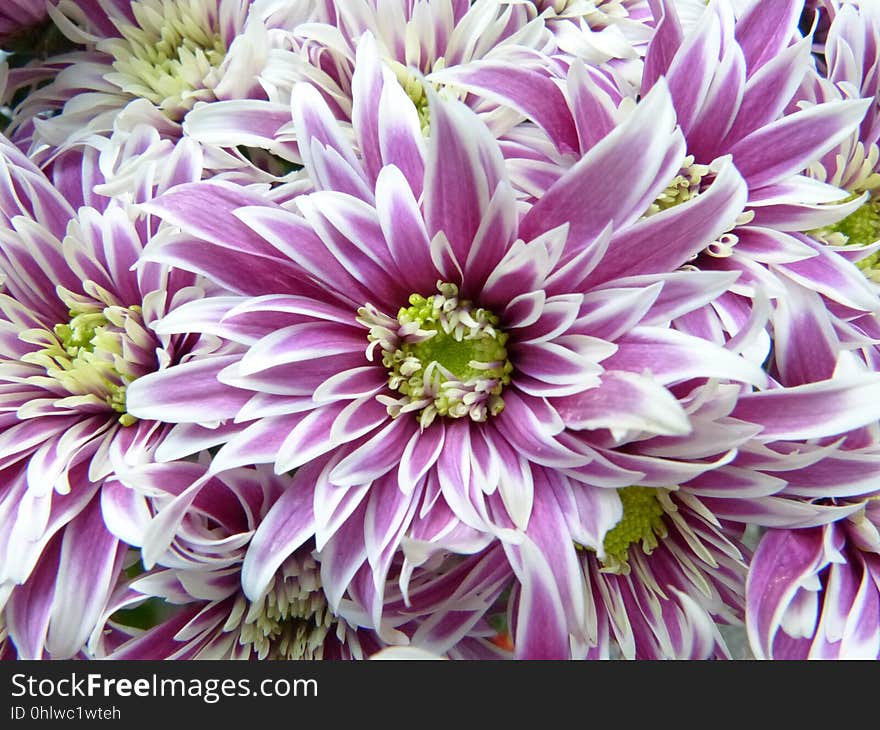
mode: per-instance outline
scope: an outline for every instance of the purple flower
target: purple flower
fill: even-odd
[[[726,644],[718,629],[719,624],[741,624],[744,612],[744,583],[749,552],[742,542],[742,526],[719,522],[698,498],[700,490],[686,487],[674,491],[633,487],[620,491],[624,506],[622,520],[605,535],[605,552],[626,561],[626,570],[609,570],[614,560],[599,561],[591,551],[580,551],[579,558],[596,610],[594,633],[598,638],[592,654],[605,658],[611,653],[609,645],[614,646],[625,659],[686,659],[731,658]]]
[[[307,21],[315,12],[314,3],[298,2],[280,11],[271,3],[248,0],[199,0],[183,3],[172,0],[59,0],[51,12],[59,29],[74,43],[86,48],[10,73],[10,89],[46,81],[13,110],[13,128],[15,141],[30,142],[32,154],[46,154],[45,147],[64,148],[98,134],[107,135],[121,117],[127,125],[140,122],[151,124],[165,136],[175,139],[181,135],[180,123],[196,103],[230,99],[267,98],[257,79],[272,48],[285,42],[276,33],[277,27]]]
[[[393,583],[379,593],[382,606],[375,611],[361,603],[364,587],[371,595],[377,593],[369,569],[360,569],[347,593],[331,604],[323,586],[328,567],[310,537],[283,559],[258,596],[249,597],[242,592],[241,569],[252,536],[275,503],[295,499],[299,486],[263,467],[235,469],[208,479],[167,550],[159,559],[160,567],[138,577],[118,591],[115,603],[109,608],[108,632],[95,632],[90,649],[98,656],[122,659],[352,659],[365,658],[387,645],[413,645],[432,652],[468,657],[499,658],[504,655],[487,641],[493,631],[483,618],[507,583],[503,557],[498,550],[466,559],[448,559],[429,569],[421,569],[410,579],[405,597]],[[206,476],[208,459],[200,463],[184,462],[146,465],[124,472],[121,483],[109,484],[105,491],[105,510],[110,528],[131,544],[142,545],[149,515],[162,503]],[[149,598],[163,599],[176,607],[167,618],[148,630],[142,632],[125,626],[125,610]]]
[[[705,9],[691,28],[683,27],[673,3],[657,3],[660,19],[646,56],[641,94],[664,78],[685,140],[685,155],[669,184],[643,212],[651,215],[687,200],[712,178],[714,164],[728,156],[747,184],[748,196],[742,216],[686,263],[688,268],[736,273],[738,280],[709,306],[676,319],[674,327],[719,342],[729,341],[758,317],[766,316],[779,341],[802,341],[811,329],[839,333],[841,350],[855,339],[846,322],[862,314],[874,315],[878,310],[876,290],[851,262],[871,251],[843,253],[804,234],[835,224],[858,209],[863,200],[849,199],[847,191],[802,174],[857,131],[871,104],[870,99],[836,98],[801,106],[800,86],[813,75],[810,38],[802,38],[797,28],[799,2],[751,3],[737,18],[730,3],[716,3]],[[566,103],[556,108],[561,119],[568,110],[576,131],[577,153],[581,158],[623,122],[633,105],[632,94],[609,73],[573,62],[564,81]],[[512,179],[527,200],[539,199],[572,162],[571,156],[554,156],[552,148],[533,133],[519,132],[518,145],[507,154]],[[811,365],[805,382],[827,379],[833,374],[834,359],[821,358]],[[770,354],[770,336],[752,338],[752,349],[745,354],[758,364]],[[478,92],[484,83],[473,73],[457,72],[455,82]],[[821,309],[788,309],[788,300],[813,300]],[[551,142],[557,148],[570,137],[557,134]],[[826,321],[820,326],[812,322],[815,313]],[[781,372],[787,369],[785,362],[776,364]],[[787,373],[780,378],[795,385]],[[547,96],[548,107],[556,102]]]
[[[539,68],[549,61],[539,50],[552,46],[552,37],[530,3],[489,0],[426,0],[416,3],[386,3],[375,0],[327,0],[321,22],[287,26],[289,47],[276,52],[262,77],[269,100],[254,98],[199,105],[185,120],[186,133],[206,144],[223,147],[245,144],[266,149],[294,162],[300,162],[302,153],[297,153],[295,119],[298,113],[291,91],[296,82],[307,82],[319,90],[336,119],[362,124],[353,114],[376,114],[377,95],[373,104],[354,112],[352,99],[376,93],[376,68],[386,68],[401,88],[393,90],[386,84],[383,115],[407,107],[394,97],[403,96],[415,104],[420,126],[428,132],[428,85],[445,97],[461,99],[479,113],[496,135],[502,134],[526,115],[539,117],[542,106],[535,97],[511,109],[500,108],[494,97],[467,93],[441,78],[445,70],[487,63],[486,73],[514,85],[532,84],[544,94],[559,94]]]
[[[880,56],[875,40],[880,29],[880,14],[874,6],[857,7],[847,4],[834,13],[821,60],[826,74],[814,74],[811,85],[805,84],[804,94],[812,104],[841,98],[862,97],[874,99],[859,127],[809,168],[809,174],[819,180],[839,186],[850,194],[849,199],[861,205],[844,219],[810,232],[811,235],[828,244],[840,247],[840,253],[856,263],[875,282],[880,276],[875,269],[878,258],[876,243],[880,237],[880,206],[877,191],[880,186],[880,107],[876,99],[880,89],[880,78],[877,67]]]
[[[113,585],[127,548],[105,529],[100,503],[102,483],[113,471],[111,460],[141,461],[162,438],[162,424],[135,419],[126,409],[126,386],[144,374],[180,361],[217,353],[217,341],[155,334],[152,325],[174,305],[205,294],[193,275],[151,263],[133,271],[151,231],[148,223],[131,215],[124,204],[90,195],[85,206],[75,212],[61,193],[89,187],[82,180],[101,180],[90,155],[81,156],[80,169],[68,164],[54,171],[63,179],[58,189],[16,149],[6,141],[2,143],[3,169],[0,181],[0,270],[6,281],[0,301],[0,380],[5,404],[0,433],[0,467],[5,474],[0,491],[2,556],[0,574],[8,630],[22,657],[70,657],[81,648]],[[169,172],[168,183],[191,180],[192,166],[184,154]]]
[[[237,362],[216,370],[216,383],[194,386],[188,365],[139,378],[128,391],[133,415],[181,422],[158,450],[159,459],[181,454],[212,435],[198,424],[198,404],[206,397],[219,406],[210,416],[241,424],[214,457],[214,472],[249,463],[274,463],[278,473],[297,468],[298,492],[272,510],[256,533],[244,570],[245,593],[254,597],[302,539],[313,533],[329,574],[328,593],[341,596],[354,570],[368,562],[381,585],[399,545],[407,555],[407,570],[439,549],[476,553],[500,537],[528,601],[523,615],[564,615],[552,630],[518,635],[521,656],[568,654],[571,631],[585,646],[583,594],[575,542],[601,553],[604,534],[620,520],[622,505],[616,489],[634,486],[670,488],[718,468],[766,422],[767,440],[803,433],[838,433],[875,417],[874,411],[843,415],[858,383],[824,384],[812,394],[742,394],[743,384],[764,385],[766,376],[733,352],[668,328],[670,319],[707,303],[729,287],[729,274],[675,271],[737,218],[744,200],[744,184],[730,165],[720,161],[713,182],[692,199],[644,219],[643,214],[679,168],[683,147],[662,83],[615,129],[520,216],[495,140],[462,105],[431,96],[429,149],[411,112],[406,125],[370,111],[394,81],[379,71],[369,85],[382,93],[355,98],[355,131],[364,159],[358,159],[318,94],[308,85],[296,89],[298,137],[313,139],[305,164],[318,192],[296,198],[288,210],[226,185],[203,183],[176,188],[145,207],[186,233],[182,242],[151,247],[145,256],[204,273],[239,295],[181,306],[161,322],[162,333],[201,330],[241,343],[248,350]],[[151,524],[147,563],[167,544],[194,497],[196,489],[171,502]],[[824,398],[824,417],[775,423],[766,411]],[[721,407],[707,381],[711,377],[726,380]],[[582,190],[597,190],[588,207],[582,204]],[[636,160],[618,152],[631,147],[643,150]],[[734,421],[710,425],[732,411]]]

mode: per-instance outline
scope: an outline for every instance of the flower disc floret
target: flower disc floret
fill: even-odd
[[[609,572],[628,573],[628,554],[632,544],[641,543],[644,553],[649,554],[658,544],[657,538],[667,537],[667,530],[663,518],[665,510],[660,498],[665,492],[655,488],[634,486],[617,490],[623,506],[623,515],[617,525],[606,534],[603,544],[605,555],[602,569]]]
[[[695,163],[693,155],[689,155],[684,160],[679,173],[667,187],[650,206],[646,216],[653,215],[688,201],[697,196],[705,185],[704,178],[711,174],[711,166]]]
[[[371,360],[376,346],[382,350],[382,362],[389,372],[388,386],[402,394],[401,398],[381,397],[392,418],[407,412],[417,412],[424,428],[438,415],[454,418],[469,417],[481,423],[503,411],[502,389],[509,383],[513,367],[508,359],[506,345],[509,336],[498,329],[499,319],[492,313],[458,297],[458,286],[438,281],[438,294],[427,297],[415,293],[409,297],[410,306],[401,308],[395,320],[367,305],[359,311],[359,321],[370,328],[368,356]]]
[[[331,612],[321,587],[318,564],[313,558],[294,555],[287,559],[264,597],[252,603],[242,623],[239,643],[244,646],[251,645],[258,659],[307,660],[322,659],[326,636],[335,631],[340,639],[344,639],[346,625]]]
[[[190,3],[180,3],[170,0],[144,0],[132,2],[132,11],[138,25],[120,24],[119,31],[122,38],[104,41],[99,47],[114,57],[113,67],[117,73],[109,78],[125,91],[149,100],[163,110],[171,119],[179,119],[198,99],[212,99],[212,94],[206,87],[206,82],[212,71],[220,66],[226,55],[226,44],[216,29],[206,26]]]
[[[120,414],[118,422],[127,427],[138,420],[126,412],[126,387],[142,374],[137,367],[128,362],[126,358],[132,340],[142,340],[146,335],[140,306],[125,307],[116,305],[102,308],[71,309],[69,322],[56,324],[51,333],[43,330],[29,330],[22,333],[21,338],[26,341],[45,346],[41,349],[25,355],[22,360],[44,367],[46,374],[72,395],[85,397],[100,402]]]

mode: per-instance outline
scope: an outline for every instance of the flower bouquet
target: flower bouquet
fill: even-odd
[[[7,0],[0,12],[4,130],[0,155],[0,656],[24,659],[359,659],[400,655],[477,659],[879,658],[880,636],[880,4],[864,0]]]

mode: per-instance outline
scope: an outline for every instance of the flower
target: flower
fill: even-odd
[[[280,12],[269,1],[242,0],[99,0],[99,9],[85,0],[61,0],[51,10],[52,19],[67,38],[86,49],[48,60],[19,72],[28,79],[45,79],[49,81],[13,109],[13,130],[14,139],[30,141],[30,154],[40,157],[84,141],[94,134],[107,135],[121,118],[129,125],[146,122],[173,140],[181,135],[180,123],[198,101],[211,102],[221,99],[266,98],[256,79],[273,44],[284,42],[273,32],[276,25],[308,20],[314,10],[313,3],[299,2]]]
[[[855,514],[826,526],[806,529],[770,530],[763,537],[752,560],[747,589],[747,624],[749,640],[755,656],[762,659],[880,659],[880,511],[876,494],[862,500]]]
[[[362,86],[376,79],[375,66],[390,68],[402,92],[415,106],[423,133],[429,133],[427,86],[446,97],[461,99],[474,108],[498,136],[517,123],[522,114],[540,115],[541,105],[534,99],[523,99],[512,109],[501,108],[491,94],[466,94],[440,76],[446,71],[483,62],[489,65],[484,74],[496,83],[521,85],[525,79],[536,85],[544,79],[533,67],[547,62],[537,51],[553,44],[550,34],[531,3],[485,0],[468,3],[451,0],[420,0],[414,3],[385,3],[374,0],[333,0],[326,4],[326,16],[316,22],[289,26],[288,46],[274,54],[261,79],[269,100],[254,99],[197,106],[185,121],[186,133],[206,144],[227,147],[241,144],[262,147],[297,164],[306,152],[295,152],[297,106],[290,95],[297,82],[307,82],[319,90],[337,119],[359,123],[352,114],[375,115],[380,98],[354,111],[352,99],[369,95],[376,89]],[[387,109],[409,108],[389,99],[381,105]],[[377,152],[367,148],[368,166],[375,166]],[[385,91],[389,98],[403,95],[386,84]],[[544,93],[555,91],[543,83]]]
[[[151,231],[148,223],[134,218],[124,204],[91,195],[89,203],[75,211],[44,174],[5,140],[0,145],[3,158],[0,246],[0,268],[5,278],[5,291],[0,297],[0,320],[4,333],[0,375],[6,405],[0,434],[0,467],[7,476],[0,491],[3,518],[0,581],[6,596],[7,629],[23,657],[69,657],[78,651],[99,614],[127,550],[105,527],[100,502],[102,483],[112,472],[111,459],[141,461],[162,437],[162,424],[137,420],[126,409],[126,387],[144,374],[178,361],[223,353],[216,342],[194,337],[157,335],[152,326],[174,303],[204,295],[194,276],[149,263],[138,272],[132,270]],[[80,169],[68,165],[56,171],[66,192],[84,188],[83,179],[100,180],[91,156],[82,156]],[[186,180],[194,165],[182,154],[170,179]],[[43,623],[30,620],[37,614]]]
[[[820,244],[805,233],[837,224],[862,203],[834,184],[820,183],[802,173],[857,130],[872,102],[868,99],[835,98],[799,108],[799,88],[812,74],[810,37],[801,38],[797,26],[800,13],[799,3],[752,3],[737,15],[730,3],[715,3],[704,9],[693,28],[682,27],[674,3],[665,2],[647,53],[640,92],[643,96],[661,77],[667,84],[686,145],[684,158],[668,188],[643,210],[650,215],[686,200],[712,178],[715,161],[728,156],[747,184],[748,199],[737,221],[686,263],[688,268],[739,273],[736,283],[707,307],[676,320],[675,327],[723,342],[737,336],[751,316],[761,316],[756,299],[770,298],[769,321],[780,342],[798,339],[809,329],[801,324],[815,313],[826,322],[813,326],[823,331],[848,330],[846,322],[856,316],[877,313],[876,291],[849,259],[839,248]],[[594,144],[615,129],[632,109],[632,93],[606,71],[593,69],[574,62],[564,80],[566,102],[556,105],[561,119],[567,111],[575,127],[578,156],[588,155]],[[534,136],[519,135],[520,148],[509,159],[513,180],[526,200],[538,199],[578,157],[555,156],[546,141],[539,145]],[[770,354],[770,336],[756,338],[748,357],[762,364]],[[833,371],[824,359],[811,365],[802,383],[830,378]],[[787,300],[815,299],[819,308],[788,313]],[[470,90],[478,90],[481,83],[458,72],[455,82]],[[767,367],[773,376],[788,367],[783,360]],[[551,140],[556,148],[572,137],[567,133]],[[849,343],[855,336],[849,331],[840,338]],[[789,372],[780,376],[793,385]]]
[[[298,530],[300,545],[282,560],[257,597],[248,597],[242,592],[241,570],[253,533],[275,503],[297,498],[298,485],[264,467],[244,467],[209,478],[168,550],[159,560],[162,567],[132,579],[111,610],[106,632],[95,633],[90,647],[96,655],[122,659],[362,659],[386,646],[406,644],[426,651],[497,658],[503,655],[485,637],[493,632],[483,619],[504,586],[504,561],[497,551],[463,560],[450,560],[416,574],[405,600],[393,585],[385,592],[379,622],[373,623],[373,613],[358,602],[364,588],[375,594],[370,571],[362,569],[352,580],[351,594],[332,602],[321,585],[328,569],[307,531]],[[124,472],[120,481],[107,487],[108,521],[121,537],[138,546],[146,536],[144,516],[157,510],[155,506],[206,475],[210,458],[199,461],[144,465]],[[142,632],[125,625],[133,605],[160,598],[178,607],[164,620]],[[119,634],[131,637],[120,642]]]
[[[631,487],[621,491],[623,518],[604,538],[605,560],[598,559],[592,551],[581,551],[579,555],[587,586],[592,590],[596,608],[595,633],[600,638],[593,653],[606,658],[611,654],[609,639],[623,658],[652,659],[674,658],[685,659],[730,658],[729,651],[718,629],[719,624],[742,624],[744,609],[744,583],[749,552],[742,540],[742,526],[720,523],[697,497],[698,490],[669,490]]]
[[[735,352],[667,327],[673,317],[704,305],[728,288],[730,274],[675,271],[740,214],[745,186],[730,164],[720,161],[712,182],[692,199],[646,218],[642,215],[680,168],[683,149],[662,83],[632,114],[520,216],[496,142],[462,104],[432,95],[427,158],[418,154],[424,139],[412,115],[408,126],[374,127],[381,117],[354,114],[359,149],[387,149],[396,162],[365,169],[314,88],[296,88],[297,135],[315,140],[304,162],[318,192],[298,197],[285,209],[218,182],[181,186],[145,205],[145,210],[184,230],[185,242],[152,246],[145,256],[203,273],[239,294],[180,307],[162,321],[161,332],[206,331],[247,346],[241,360],[216,370],[216,382],[194,388],[186,365],[142,377],[129,388],[129,407],[137,417],[179,421],[188,431],[178,444],[172,432],[156,455],[181,454],[198,425],[197,402],[204,398],[230,406],[211,414],[245,426],[216,453],[211,469],[218,472],[249,463],[273,463],[278,474],[299,468],[301,502],[277,505],[258,529],[243,576],[246,595],[257,596],[264,575],[271,575],[291,549],[284,525],[308,524],[325,559],[367,536],[350,567],[369,561],[381,585],[389,568],[388,556],[418,536],[421,552],[408,554],[408,569],[438,549],[475,553],[499,538],[530,600],[564,606],[562,625],[515,641],[521,656],[568,654],[569,632],[585,637],[583,592],[567,571],[578,570],[574,543],[601,549],[604,535],[621,517],[620,489],[636,486],[668,489],[718,468],[763,426],[772,440],[787,432],[838,433],[853,425],[842,415],[860,382],[822,384],[808,394],[748,393],[766,377]],[[827,403],[823,418],[775,425],[765,410],[783,407],[787,397]],[[166,506],[153,523],[150,543],[161,549],[192,502],[193,491]],[[740,398],[748,414],[743,423],[708,424],[735,411]],[[339,567],[326,591],[340,596],[351,574]],[[393,76],[379,70],[370,88],[399,88]],[[707,379],[724,380],[722,407]],[[602,191],[588,207],[580,202],[584,189]],[[876,416],[873,411],[853,414],[854,428]],[[637,165],[619,149],[643,149]],[[442,540],[451,530],[460,535],[450,549]],[[144,548],[148,565],[157,553]],[[212,211],[194,219],[192,210]]]
[[[813,92],[815,102],[852,97],[870,98],[874,100],[858,128],[838,145],[809,167],[809,175],[844,189],[862,205],[841,220],[809,233],[825,243],[848,248],[841,250],[842,255],[850,255],[867,275],[876,279],[878,275],[874,270],[878,256],[873,245],[880,237],[880,205],[876,192],[880,185],[880,105],[877,100],[880,84],[876,69],[878,55],[871,42],[880,30],[880,14],[872,5],[858,6],[846,4],[833,14],[823,55],[825,75],[815,74]]]

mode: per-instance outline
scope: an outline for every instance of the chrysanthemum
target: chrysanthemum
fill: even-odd
[[[280,10],[272,2],[246,0],[63,0],[50,10],[54,22],[71,41],[86,48],[17,72],[26,81],[42,79],[50,82],[31,92],[13,111],[13,128],[17,137],[32,138],[32,152],[46,154],[45,148],[71,145],[95,134],[108,134],[120,117],[151,124],[172,139],[181,134],[180,123],[196,102],[244,98],[267,98],[257,79],[272,46],[285,42],[274,33],[275,26],[307,20],[315,12],[314,4],[302,1]]]
[[[176,304],[204,295],[193,275],[149,263],[134,272],[151,226],[132,216],[123,204],[90,197],[101,209],[85,205],[75,212],[60,191],[82,194],[84,180],[101,180],[86,156],[81,169],[65,168],[66,181],[57,188],[16,149],[4,140],[0,201],[0,267],[6,283],[0,299],[0,327],[3,333],[0,360],[0,386],[4,401],[0,435],[0,466],[4,471],[0,501],[2,548],[0,552],[0,583],[7,594],[6,617],[10,635],[22,656],[70,657],[81,645],[99,614],[117,573],[124,548],[105,528],[98,499],[103,480],[111,473],[110,455],[138,460],[161,440],[161,423],[138,420],[126,411],[126,387],[140,376],[176,362],[215,352],[217,341],[155,334],[152,324]],[[193,162],[184,154],[165,182],[192,180]]]
[[[752,561],[748,584],[748,635],[755,657],[769,659],[880,659],[880,502],[874,494],[863,500],[857,512],[845,519],[823,527],[795,530],[770,530],[764,535]]]
[[[486,639],[494,632],[483,618],[506,584],[504,558],[496,551],[464,560],[454,559],[420,572],[410,582],[405,602],[398,587],[390,585],[374,624],[372,607],[360,604],[362,586],[372,584],[372,577],[365,566],[352,579],[352,590],[334,600],[323,588],[327,568],[308,531],[297,530],[287,536],[301,544],[280,563],[256,597],[247,597],[242,591],[242,563],[255,530],[276,502],[297,499],[298,485],[264,467],[235,469],[212,478],[203,488],[155,570],[134,579],[118,597],[107,625],[109,637],[96,633],[90,646],[95,655],[121,659],[194,658],[318,659],[365,658],[385,646],[409,643],[437,653],[498,658],[504,655]],[[141,545],[150,513],[207,473],[207,463],[180,462],[134,468],[122,475],[126,486],[116,483],[104,490],[105,511],[110,528],[130,544]],[[178,607],[167,618],[144,632],[124,625],[133,606],[151,598],[163,600]],[[120,643],[119,634],[130,634],[131,638]]]
[[[272,574],[288,552],[285,524],[309,523],[325,556],[345,555],[330,591],[341,592],[355,567],[369,561],[381,584],[396,545],[420,545],[406,556],[413,566],[426,558],[449,531],[466,530],[459,551],[475,551],[496,535],[506,540],[528,594],[542,605],[553,599],[541,591],[557,577],[543,570],[559,542],[571,547],[570,560],[553,569],[577,568],[573,543],[599,548],[623,509],[615,489],[639,485],[668,487],[718,466],[730,449],[756,430],[694,433],[691,414],[701,407],[694,380],[717,377],[762,384],[764,376],[732,352],[666,328],[670,318],[708,302],[729,286],[729,274],[671,273],[735,219],[744,199],[742,182],[731,166],[720,163],[715,180],[694,199],[644,220],[641,216],[679,168],[682,143],[661,84],[619,128],[557,182],[521,220],[494,139],[462,105],[432,97],[427,160],[419,154],[423,138],[419,127],[376,123],[383,115],[354,113],[360,149],[373,148],[380,155],[375,187],[316,92],[306,85],[297,89],[298,136],[314,140],[305,165],[320,192],[295,199],[296,212],[275,207],[230,186],[208,183],[180,187],[148,205],[149,210],[200,240],[155,247],[146,255],[213,276],[240,295],[182,307],[162,322],[162,332],[204,330],[246,345],[249,350],[237,363],[216,370],[217,382],[194,387],[188,365],[139,379],[129,390],[129,408],[136,416],[181,421],[157,455],[183,454],[208,433],[197,422],[201,399],[229,407],[212,409],[209,417],[247,424],[215,454],[213,470],[272,461],[278,473],[310,464],[298,504],[278,505],[257,532],[245,579],[246,593],[254,595],[247,575]],[[149,543],[161,547],[198,492],[193,488],[169,505],[155,518]],[[569,596],[564,633],[583,633],[584,600],[582,591]],[[516,647],[524,654],[558,655],[561,642],[535,641]],[[640,457],[641,441],[670,438],[658,456]],[[526,533],[540,559],[527,564],[515,553]],[[585,505],[583,513],[542,509],[558,500]],[[579,202],[584,189],[602,190],[588,207]],[[364,88],[397,84],[386,72]],[[355,99],[356,111],[373,107],[367,95]],[[618,150],[642,148],[638,164]],[[725,402],[731,408],[741,387],[733,384]],[[210,209],[210,217],[182,213]]]
[[[685,488],[673,490],[632,487],[622,489],[623,519],[604,536],[604,559],[599,559],[594,551],[580,550],[579,555],[587,589],[593,596],[596,644],[591,653],[605,658],[612,654],[611,646],[625,658],[654,659],[672,658],[681,659],[730,658],[730,653],[717,627],[721,624],[740,624],[743,618],[745,574],[749,553],[742,541],[742,526],[720,523],[698,498],[699,490]]]
[[[802,172],[856,131],[871,102],[867,99],[835,99],[801,108],[795,107],[801,82],[812,72],[810,39],[801,37],[797,27],[801,3],[752,3],[737,17],[730,3],[714,3],[704,10],[691,30],[683,28],[672,2],[657,3],[663,11],[647,53],[640,93],[644,94],[661,76],[666,79],[686,144],[685,157],[671,185],[645,212],[649,215],[687,200],[712,178],[714,161],[728,155],[747,183],[748,197],[742,217],[687,264],[702,270],[739,272],[736,284],[704,310],[676,321],[676,326],[722,342],[739,332],[755,311],[755,297],[768,296],[776,305],[784,302],[792,288],[808,297],[821,295],[856,314],[877,312],[876,291],[841,252],[807,237],[803,233],[835,224],[859,207],[860,200],[847,200],[847,190],[806,177]],[[607,75],[574,63],[565,81],[565,105],[549,95],[544,104],[555,105],[561,119],[570,108],[580,155],[587,155],[592,146],[619,125],[632,107],[632,98]],[[568,134],[540,147],[524,136],[511,162],[513,179],[528,197],[538,198],[571,163],[571,158],[548,155]],[[470,90],[480,90],[481,81],[458,70],[451,79]],[[783,329],[799,317],[785,319],[777,306],[770,307],[771,326]],[[770,342],[765,337],[750,355],[757,363],[766,360]],[[817,372],[813,380],[828,378],[832,372]]]
[[[427,86],[449,98],[459,98],[475,109],[498,136],[521,120],[523,115],[543,119],[538,93],[513,108],[503,108],[485,94],[468,94],[438,78],[445,69],[467,67],[478,61],[488,64],[485,75],[504,86],[531,83],[544,94],[556,92],[534,68],[550,62],[540,51],[553,48],[552,38],[533,4],[515,1],[478,0],[472,3],[456,0],[424,0],[387,3],[374,0],[331,0],[326,3],[326,18],[321,22],[304,23],[290,29],[290,49],[277,49],[260,81],[268,93],[268,101],[254,100],[230,101],[214,105],[200,105],[186,118],[185,132],[204,143],[226,147],[241,144],[263,147],[298,162],[295,152],[296,126],[290,120],[298,114],[295,104],[291,110],[291,91],[296,82],[305,81],[318,88],[338,120],[353,120],[353,98],[376,93],[376,87],[362,87],[374,79],[373,65],[389,68],[398,82],[400,92],[414,104],[424,133],[429,133]],[[395,113],[409,104],[391,99],[397,92],[385,87],[389,99],[383,106]],[[372,108],[361,108],[360,113],[374,115],[379,99],[376,95]],[[364,155],[375,157],[377,151],[366,149]]]
[[[510,608],[514,643],[520,656],[563,655],[570,644],[573,655],[603,657],[616,650],[628,658],[701,658],[728,655],[716,624],[742,623],[748,550],[741,538],[745,525],[808,527],[830,523],[853,513],[854,506],[817,500],[817,496],[862,494],[880,475],[877,448],[857,447],[861,426],[876,419],[870,393],[878,391],[877,377],[840,373],[838,380],[743,394],[737,386],[707,383],[682,400],[693,426],[690,436],[654,436],[619,446],[610,443],[596,451],[611,464],[631,470],[612,498],[606,490],[589,492],[566,480],[575,470],[535,472],[533,518],[521,542],[504,544],[525,600],[515,594]],[[578,623],[571,610],[584,591],[591,597]]]

